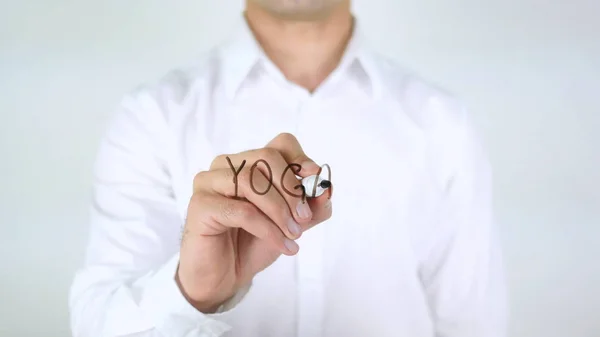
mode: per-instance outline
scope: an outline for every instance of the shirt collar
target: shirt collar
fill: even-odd
[[[246,19],[243,16],[238,28],[233,35],[220,49],[220,55],[224,87],[228,98],[233,99],[243,83],[248,77],[252,71],[261,61],[270,62],[248,26]],[[360,76],[361,81],[368,85],[374,97],[378,97],[381,91],[380,79],[376,70],[373,57],[358,23],[355,18],[353,35],[347,47],[339,67],[340,70],[352,70],[356,76]]]

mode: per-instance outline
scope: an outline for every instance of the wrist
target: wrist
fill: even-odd
[[[178,287],[181,293],[188,303],[201,313],[208,314],[216,313],[220,306],[234,295],[227,295],[221,294],[217,291],[204,291],[200,294],[191,292],[182,282],[182,278],[180,274],[179,265],[177,271],[175,275],[175,280]]]

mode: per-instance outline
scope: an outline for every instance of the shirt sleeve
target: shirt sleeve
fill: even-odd
[[[120,106],[101,144],[95,167],[90,233],[84,266],[78,271],[72,284],[69,299],[72,332],[75,337],[114,337],[118,336],[161,337],[219,336],[231,328],[225,321],[227,317],[249,289],[242,290],[220,308],[216,314],[203,314],[190,305],[181,293],[175,280],[179,259],[180,234],[183,223],[182,216],[178,213],[170,181],[171,177],[165,163],[169,139],[165,119],[151,97],[141,94],[128,96]]]
[[[492,180],[491,169],[481,140],[467,115],[464,111],[459,122],[452,126],[452,130],[443,136],[448,144],[453,144],[445,161],[451,161],[452,172],[444,187],[444,193],[430,251],[423,263],[421,277],[428,299],[437,337],[506,337],[506,304],[504,278],[504,271],[498,236],[493,222],[492,201]]]

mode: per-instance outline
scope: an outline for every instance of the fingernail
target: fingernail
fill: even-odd
[[[289,239],[285,239],[284,244],[287,250],[291,253],[296,253],[299,249],[299,247],[297,243]]]
[[[309,219],[312,217],[312,213],[309,206],[307,202],[304,202],[300,201],[297,206],[297,213],[300,218],[305,219]]]
[[[301,233],[301,228],[299,225],[294,219],[290,218],[288,222],[288,228],[290,232],[290,233],[296,237],[300,235]]]
[[[328,209],[332,207],[332,203],[330,199],[328,199],[325,204],[324,207]]]

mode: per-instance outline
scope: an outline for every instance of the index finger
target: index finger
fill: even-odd
[[[312,159],[305,154],[299,142],[295,136],[289,133],[281,133],[268,143],[265,147],[278,150],[286,162],[290,164],[297,164],[301,166],[299,171],[294,170],[294,173],[302,177],[305,177],[310,175],[317,174],[320,168]]]

